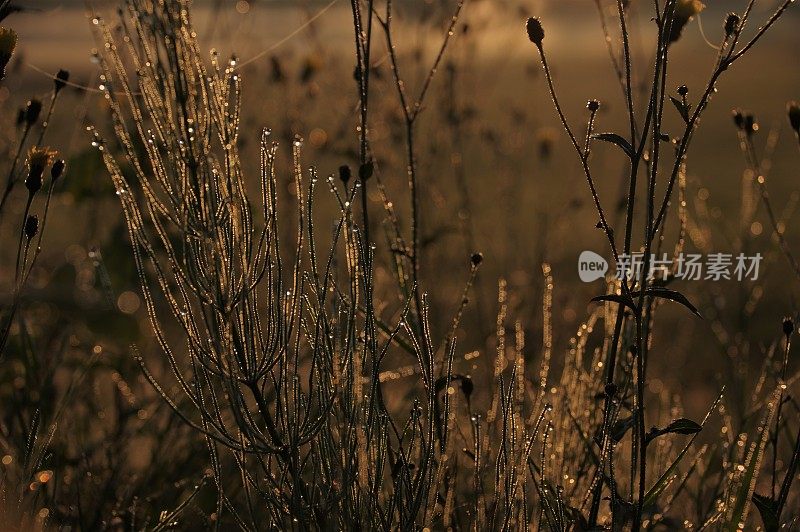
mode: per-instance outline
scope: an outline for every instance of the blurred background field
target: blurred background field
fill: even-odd
[[[600,282],[585,286],[576,275],[577,255],[586,248],[610,257],[601,232],[593,229],[596,215],[582,173],[552,110],[535,50],[525,38],[521,22],[534,13],[545,21],[550,59],[568,117],[579,124],[588,98],[602,101],[598,130],[611,131],[624,128],[624,101],[615,81],[594,2],[473,0],[468,5],[434,92],[420,124],[424,238],[429,241],[422,268],[436,278],[424,283],[436,309],[446,314],[458,303],[451,298],[466,278],[468,249],[454,213],[467,216],[455,184],[462,171],[468,191],[474,247],[487,257],[479,281],[484,319],[492,314],[496,278],[506,276],[532,333],[537,332],[542,260],[553,263],[559,328],[556,341],[563,347],[584,315],[588,299],[602,289]],[[355,91],[348,3],[254,1],[248,2],[197,2],[194,16],[203,44],[244,61],[270,50],[243,69],[245,98],[243,141],[248,161],[257,165],[256,137],[262,126],[279,132],[288,153],[288,140],[298,133],[307,139],[303,160],[327,176],[341,164],[355,162]],[[708,225],[712,252],[735,252],[744,166],[730,112],[738,106],[755,112],[761,126],[759,142],[772,133],[779,135],[772,157],[769,187],[779,209],[786,209],[789,240],[800,244],[794,228],[800,158],[785,117],[785,103],[800,94],[798,11],[792,9],[771,35],[724,78],[697,134],[688,165],[688,191],[699,225]],[[111,260],[117,243],[117,208],[103,167],[92,163],[84,123],[103,113],[102,95],[68,87],[64,109],[55,119],[49,143],[86,164],[73,166],[69,183],[59,195],[41,269],[49,272],[73,250],[97,247]],[[40,72],[68,68],[75,83],[96,88],[98,68],[92,57],[93,42],[86,7],[79,0],[37,3],[43,13],[15,15],[14,26],[20,37],[20,58],[0,95],[9,118],[21,103],[8,95],[47,94],[52,82]],[[383,41],[377,40],[374,53],[375,88],[371,135],[383,177],[402,213],[405,181],[399,114]],[[669,84],[700,91],[710,71],[716,51],[705,41],[718,42],[722,33],[721,22],[732,3],[710,0],[699,21],[692,22],[674,51],[675,64]],[[438,44],[447,6],[446,2],[399,2],[399,53],[407,76],[418,83]],[[744,230],[768,257],[762,272],[765,305],[774,310],[748,324],[762,342],[768,342],[778,318],[795,307],[797,289],[784,283],[789,269],[776,251],[767,222],[761,218]],[[591,164],[600,170],[599,193],[618,224],[623,214],[613,208],[623,195],[624,159],[611,147],[597,146]],[[700,338],[709,370],[681,376],[702,386],[726,358],[713,345],[713,318],[699,323],[677,311],[674,320],[689,322],[686,342]],[[681,286],[707,307],[735,305],[724,283],[692,283]],[[633,45],[639,74],[650,71],[647,22],[642,15],[635,19]],[[114,295],[134,288],[124,250],[118,250],[120,263],[109,267]],[[673,367],[682,365],[680,346],[665,341],[661,358]],[[106,18],[115,16],[115,2],[92,2]],[[758,2],[757,15],[762,18],[772,10],[773,2]],[[474,336],[464,347],[484,349],[480,335]],[[58,294],[73,289],[55,282],[46,284]],[[678,129],[678,114],[668,112],[668,127]],[[383,212],[376,192],[370,207]],[[606,13],[613,28],[614,8]]]

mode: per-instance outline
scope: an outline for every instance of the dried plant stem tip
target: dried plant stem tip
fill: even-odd
[[[544,37],[545,36],[543,27],[540,20],[536,17],[532,17],[527,20],[526,27],[527,32],[529,40],[533,43],[538,47],[541,48]]]

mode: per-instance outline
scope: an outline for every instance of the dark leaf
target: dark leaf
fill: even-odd
[[[689,109],[688,105],[685,105],[682,101],[670,96],[670,99],[674,105],[685,122],[688,124],[690,120],[689,113]]]
[[[689,434],[693,434],[701,431],[702,427],[698,423],[686,418],[680,418],[671,422],[661,433],[672,433],[688,435]]]
[[[615,422],[612,426],[610,432],[610,436],[613,441],[618,443],[623,439],[627,431],[635,424],[636,418],[635,416],[629,416],[629,417],[621,419]]]
[[[688,435],[695,434],[701,431],[702,429],[701,425],[687,418],[680,418],[675,420],[674,420],[666,427],[662,429],[654,428],[646,435],[646,444],[650,442],[654,439],[662,435],[670,433]]]
[[[776,532],[779,528],[779,517],[777,513],[779,503],[770,497],[765,496],[754,493],[752,497],[753,502],[759,511],[765,528],[765,532]]]
[[[652,287],[647,289],[645,293],[652,297],[666,299],[680,304],[684,306],[697,316],[702,318],[702,316],[694,305],[681,293],[664,287]]]
[[[629,142],[621,136],[615,133],[601,133],[593,136],[593,138],[603,141],[612,143],[618,146],[627,154],[629,158],[633,159],[635,157],[635,153],[633,148]]]
[[[635,303],[631,297],[623,294],[607,294],[605,295],[597,296],[592,298],[591,301],[596,302],[606,301],[610,301],[618,303],[633,310],[634,314],[638,315],[639,313]]]

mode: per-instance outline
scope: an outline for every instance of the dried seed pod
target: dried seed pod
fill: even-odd
[[[339,167],[339,179],[346,185],[350,180],[352,175],[350,167],[347,165],[343,165]]]
[[[800,104],[792,100],[787,106],[787,111],[790,124],[792,128],[796,133],[800,134]]]
[[[536,17],[528,18],[526,25],[527,34],[530,41],[536,45],[537,47],[541,48],[543,40],[545,35],[543,27],[540,20]]]
[[[676,42],[680,37],[685,26],[697,15],[705,8],[704,4],[698,0],[677,0],[674,11],[673,20],[670,28],[669,43]]]
[[[364,182],[372,176],[374,170],[374,166],[372,161],[368,161],[359,167],[358,176],[361,181]]]
[[[55,85],[55,92],[57,93],[61,91],[66,85],[69,80],[70,75],[69,71],[61,69],[57,73],[54,81]]]
[[[600,103],[597,99],[592,99],[587,102],[587,109],[592,112],[597,112],[600,107]]]
[[[733,118],[735,126],[740,130],[744,130],[745,120],[743,112],[739,109],[735,109],[733,112]]]
[[[470,376],[463,376],[461,380],[461,389],[466,398],[469,399],[474,390],[474,382]]]
[[[677,91],[680,96],[686,96],[688,93],[688,88],[686,85],[682,85],[678,87]]]
[[[15,50],[17,42],[17,35],[14,30],[6,28],[0,28],[0,80],[2,80],[5,76],[7,66]]]
[[[50,163],[56,153],[48,148],[33,147],[30,151],[28,157],[28,173],[25,181],[25,185],[31,195],[35,194],[41,188],[43,175],[46,168]]]
[[[29,240],[33,239],[37,235],[39,228],[39,220],[37,215],[33,214],[28,216],[25,222],[24,229],[25,236]]]
[[[483,257],[482,253],[478,252],[476,252],[471,255],[471,264],[475,267],[479,266],[482,262],[483,261]]]
[[[27,103],[25,111],[25,115],[24,119],[28,126],[31,126],[37,122],[40,115],[42,108],[42,102],[36,99],[32,99]]]
[[[729,37],[735,33],[738,29],[741,21],[739,16],[736,13],[732,12],[727,15],[724,25],[724,28],[726,37]]]
[[[753,114],[747,113],[744,118],[744,130],[747,135],[751,136],[759,130],[759,126]]]
[[[64,172],[66,167],[66,163],[63,159],[59,159],[54,162],[51,168],[51,177],[54,183],[62,176]]]
[[[793,321],[790,316],[783,319],[783,329],[784,335],[788,338],[793,334],[794,330],[794,325]]]

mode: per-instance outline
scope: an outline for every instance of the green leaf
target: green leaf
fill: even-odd
[[[621,148],[632,160],[635,156],[634,150],[630,143],[623,137],[615,133],[601,133],[593,135],[593,138],[614,144]]]

